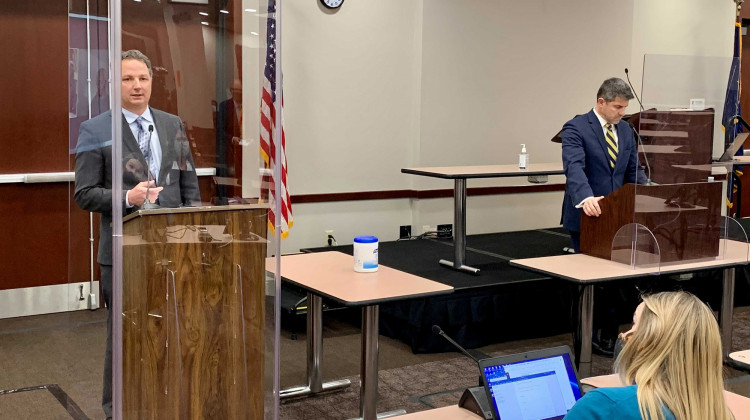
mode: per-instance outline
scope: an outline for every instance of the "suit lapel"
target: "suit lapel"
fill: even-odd
[[[615,162],[615,171],[624,170],[628,164],[628,158],[630,155],[630,142],[627,140],[631,137],[626,135],[628,131],[628,123],[621,121],[617,125],[617,162]]]
[[[145,159],[141,150],[124,115],[122,115],[122,143],[123,151],[134,155],[138,157],[139,161],[146,166]],[[123,157],[127,154],[123,153]]]
[[[608,160],[608,156],[607,145],[604,135],[603,130],[598,119],[593,110],[591,110],[588,114],[587,113],[590,127],[596,137],[601,148],[606,161],[607,168],[610,168]]]
[[[232,99],[231,103],[232,113],[233,116],[232,121],[233,126],[230,128],[232,128],[231,133],[233,134],[239,131],[239,130],[241,123],[238,116],[236,103]]]
[[[159,185],[164,185],[166,178],[169,173],[173,161],[172,150],[168,147],[170,138],[174,136],[175,134],[168,125],[166,121],[151,107],[152,114],[158,135],[162,154],[161,159],[159,175]]]
[[[618,154],[617,158],[613,172],[620,170],[627,165],[627,159],[624,157],[628,156],[628,144],[625,140],[626,136],[625,136],[627,124],[621,121],[616,126],[617,133],[618,139]]]

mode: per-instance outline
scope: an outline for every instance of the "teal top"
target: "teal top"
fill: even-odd
[[[639,409],[637,398],[637,385],[612,388],[603,388],[595,389],[586,393],[573,407],[564,418],[566,420],[576,420],[580,419],[593,420],[599,419],[604,420],[642,420]],[[668,408],[664,407],[663,412],[667,420],[675,420],[674,416]]]

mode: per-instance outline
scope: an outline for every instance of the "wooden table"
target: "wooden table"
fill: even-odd
[[[734,267],[747,264],[749,248],[747,243],[723,239],[720,242],[720,254],[715,259],[664,264],[657,267],[632,267],[628,265],[582,254],[573,254],[545,257],[510,260],[510,265],[566,280],[577,284],[583,288],[578,322],[580,327],[574,330],[574,335],[580,330],[580,351],[577,351],[576,358],[580,376],[591,376],[591,346],[593,323],[594,285],[613,280],[630,279],[661,274],[677,274],[715,268],[724,268],[722,303],[720,314],[720,323],[722,331],[722,343],[725,356],[731,351],[732,322],[734,295]]]
[[[406,414],[395,417],[395,420],[483,420],[483,418],[476,414],[460,407],[455,405]]]
[[[733,361],[737,368],[750,372],[750,350],[743,350],[735,352],[729,354],[729,358]]]
[[[535,176],[563,174],[563,168],[561,163],[544,163],[542,164],[531,164],[525,169],[521,169],[516,165],[457,166],[451,167],[433,167],[403,168],[400,172],[405,173],[430,177],[454,180],[454,231],[453,235],[454,245],[454,262],[442,259],[438,262],[445,266],[474,274],[479,274],[479,269],[465,265],[466,241],[466,179],[483,178]]]
[[[455,405],[412,413],[394,417],[398,420],[479,420],[483,418],[469,411]],[[725,391],[725,396],[729,407],[734,415],[736,420],[750,420],[750,398],[729,391]],[[615,387],[624,386],[620,381],[618,375],[607,375],[582,379],[581,383],[597,388],[602,387]]]
[[[725,397],[728,405],[735,417],[735,420],[750,420],[750,398],[725,390]],[[621,387],[626,385],[621,382],[619,375],[615,374],[610,375],[597,376],[583,379],[582,378],[581,383],[595,388],[614,387]]]
[[[308,291],[307,357],[308,386],[281,391],[283,397],[311,395],[337,387],[348,386],[348,381],[326,386],[322,381],[321,363],[322,359],[322,296],[334,300],[346,306],[362,306],[362,346],[360,376],[361,383],[360,400],[360,419],[371,420],[404,413],[403,410],[377,415],[379,303],[452,293],[452,287],[381,265],[377,272],[361,273],[353,271],[353,256],[337,252],[320,252],[282,256],[280,264],[280,275],[286,280]],[[267,258],[266,269],[271,272],[276,272],[275,258]]]

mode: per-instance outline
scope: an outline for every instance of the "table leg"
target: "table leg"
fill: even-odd
[[[578,373],[581,378],[585,378],[591,376],[591,372],[592,354],[591,350],[592,346],[593,324],[594,285],[583,286],[581,301],[581,311],[579,321],[580,326],[579,330],[581,335],[580,338],[581,347],[578,361]]]
[[[366,306],[362,310],[361,364],[360,373],[361,384],[360,397],[360,419],[365,420],[373,420],[405,414],[405,410],[398,410],[385,413],[377,414],[378,386],[378,368],[379,346],[378,338],[379,334],[379,305]]]
[[[466,249],[466,179],[455,179],[454,188],[454,262],[443,259],[439,261],[441,265],[447,266],[460,271],[465,271],[474,274],[479,274],[480,269],[464,265]]]
[[[307,302],[307,386],[301,386],[285,389],[280,391],[280,399],[295,398],[311,396],[318,393],[337,390],[342,390],[350,386],[351,382],[349,379],[338,380],[325,383],[322,382],[322,359],[323,345],[322,322],[322,298],[312,293],[307,293]]]
[[[721,332],[723,355],[725,360],[731,351],[733,334],[732,327],[734,297],[735,285],[735,267],[724,269],[723,278],[723,287],[721,309],[719,315],[719,320]]]

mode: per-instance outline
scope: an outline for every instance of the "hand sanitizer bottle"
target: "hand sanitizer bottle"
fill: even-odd
[[[525,169],[528,167],[529,161],[529,157],[526,148],[525,144],[521,144],[522,148],[520,155],[519,153],[519,169]]]

